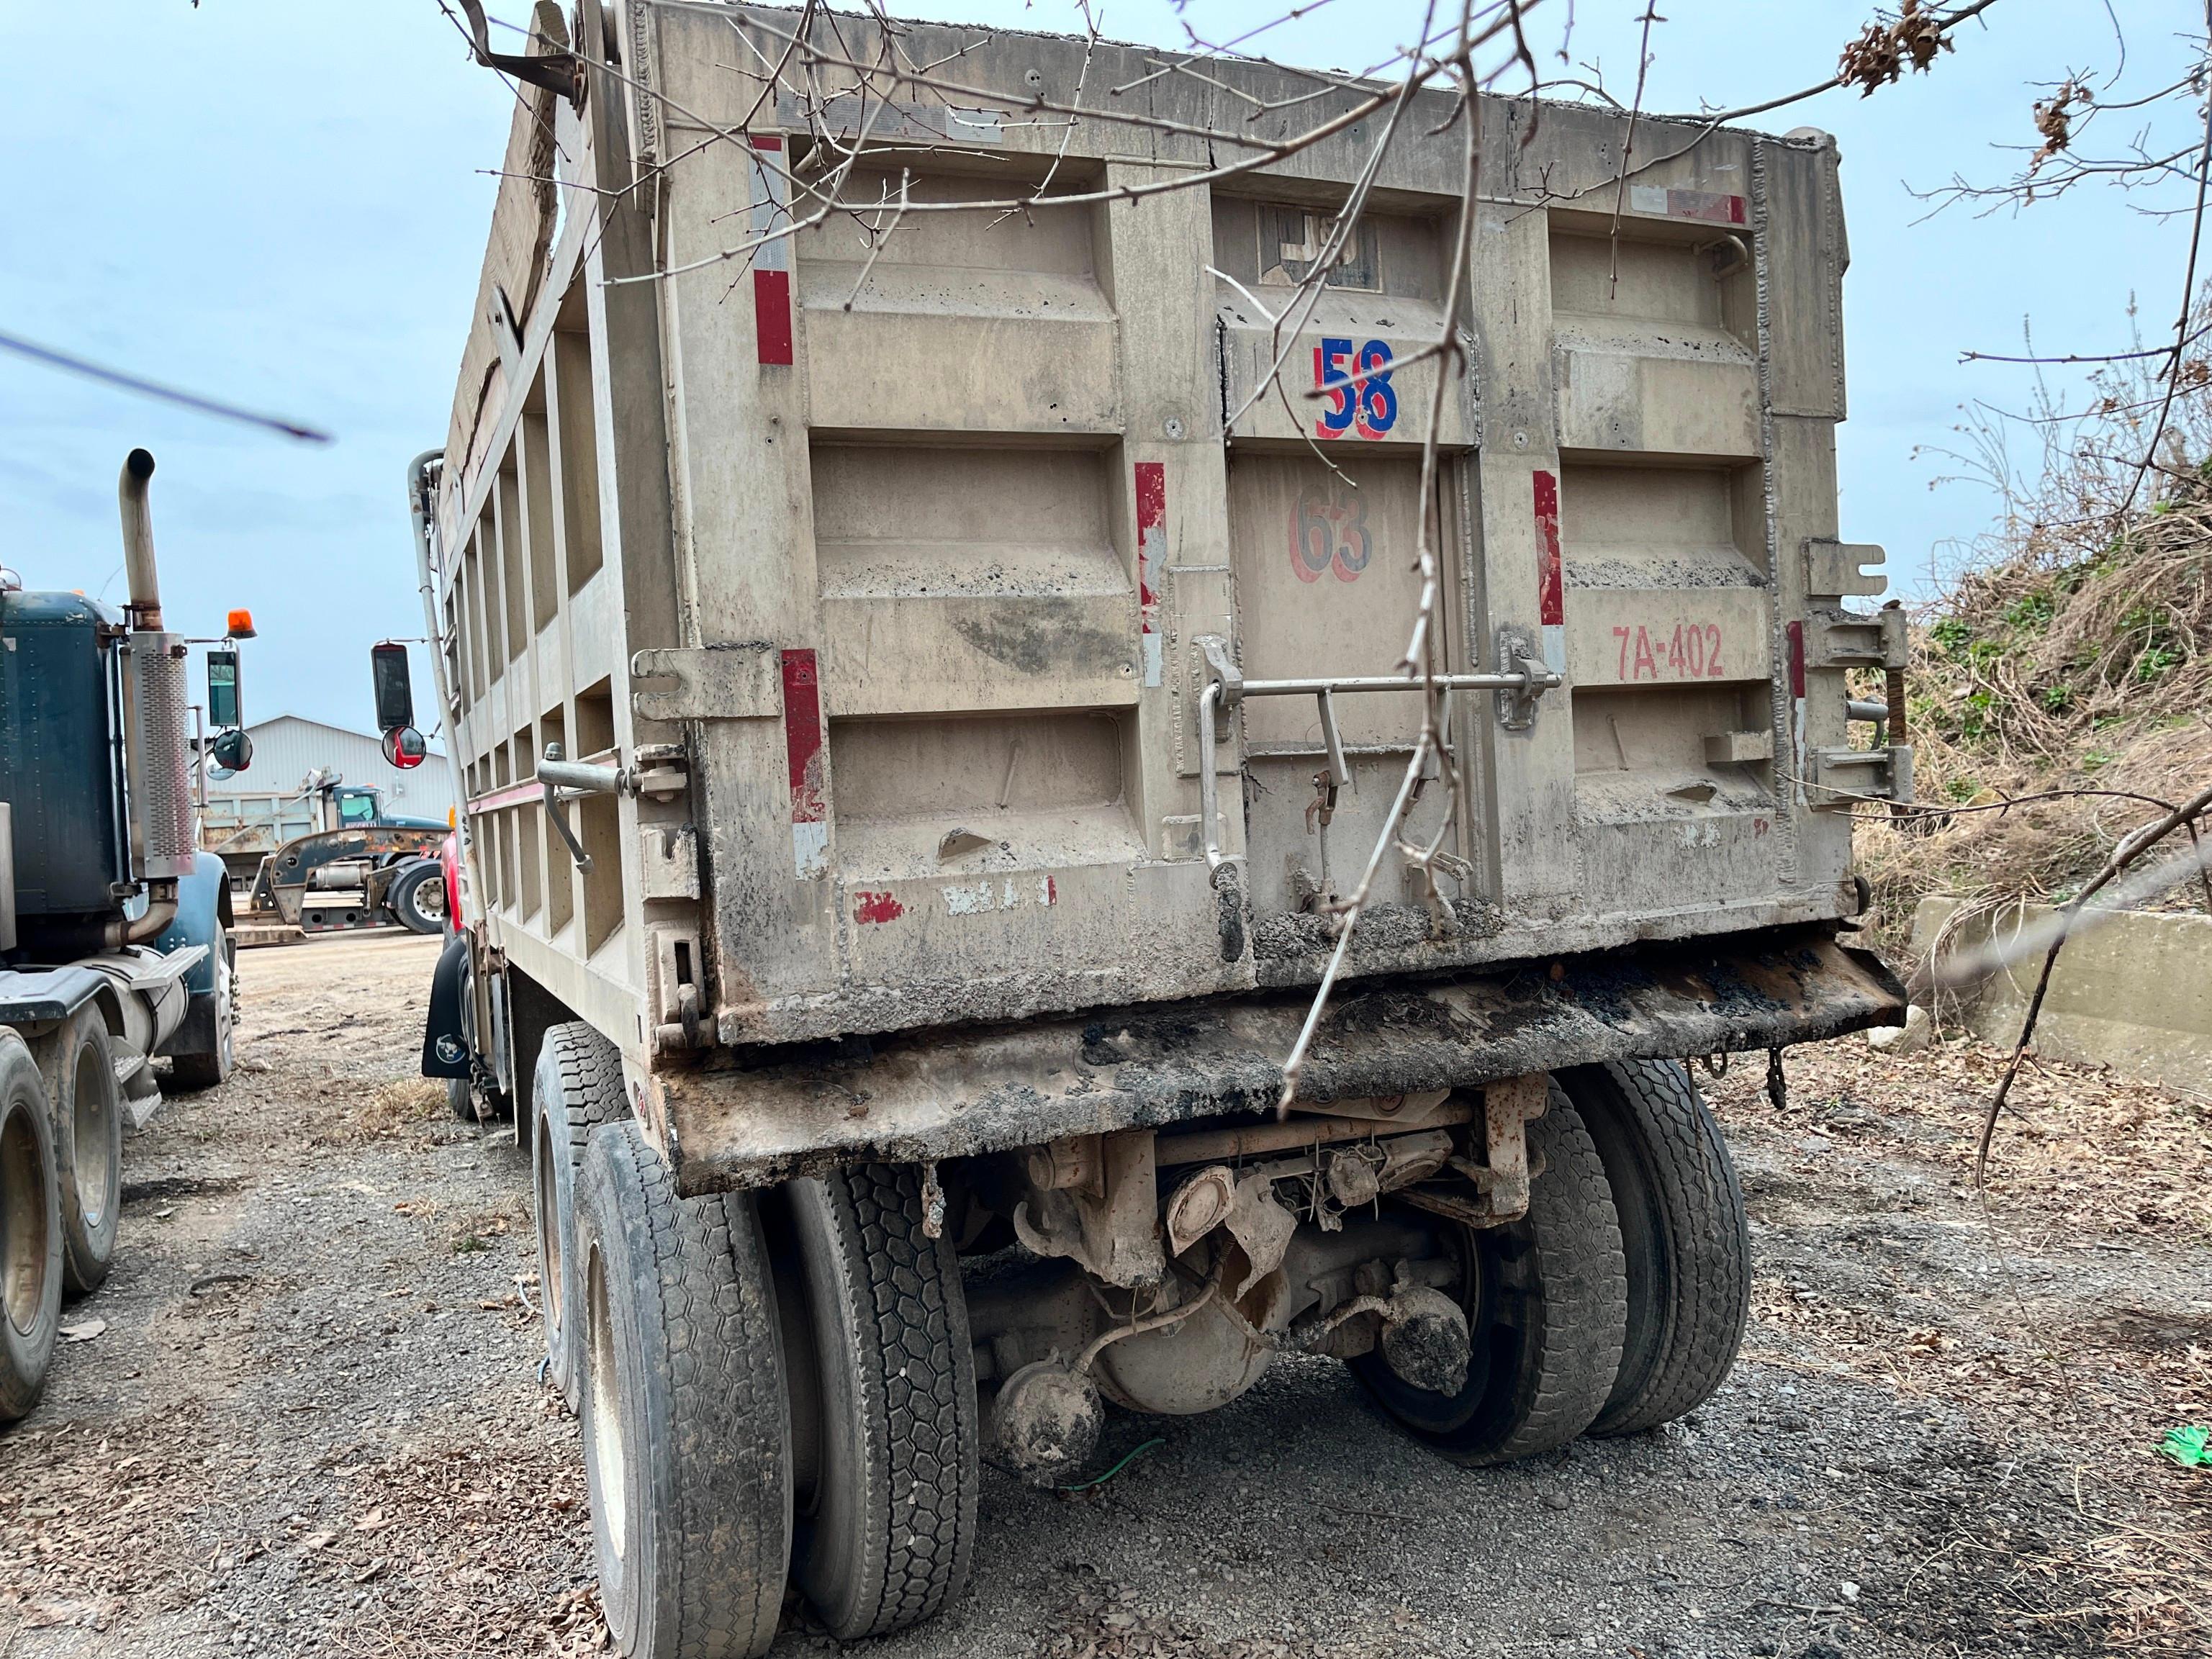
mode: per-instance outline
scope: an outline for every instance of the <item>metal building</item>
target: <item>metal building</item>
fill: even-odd
[[[224,777],[214,768],[205,785],[210,797],[289,795],[299,792],[311,774],[329,768],[343,784],[374,786],[381,791],[388,811],[408,816],[443,817],[456,803],[442,750],[433,748],[422,766],[404,771],[385,762],[379,737],[292,714],[283,714],[247,726],[254,750],[248,771]]]

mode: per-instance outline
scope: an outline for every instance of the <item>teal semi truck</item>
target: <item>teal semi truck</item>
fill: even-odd
[[[64,1297],[88,1294],[105,1280],[118,1241],[125,1123],[142,1124],[161,1099],[156,1059],[167,1056],[170,1088],[205,1088],[223,1082],[232,1068],[234,973],[229,886],[222,859],[198,848],[189,781],[186,674],[193,641],[164,625],[147,498],[155,459],[134,448],[118,483],[129,599],[119,611],[73,591],[31,591],[15,573],[0,569],[0,1423],[27,1415],[42,1393]],[[233,612],[230,638],[250,636],[250,617]],[[222,652],[226,675],[235,676],[235,653]]]

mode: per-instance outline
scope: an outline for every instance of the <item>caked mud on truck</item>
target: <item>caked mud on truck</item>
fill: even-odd
[[[513,1110],[532,1151],[550,1370],[582,1417],[604,1604],[624,1651],[761,1652],[792,1582],[840,1638],[891,1632],[944,1607],[971,1571],[982,1456],[1063,1481],[1091,1455],[1104,1407],[1194,1413],[1235,1399],[1285,1352],[1339,1357],[1410,1432],[1474,1465],[1657,1425],[1705,1399],[1733,1362],[1748,1296],[1741,1194],[1683,1057],[1781,1048],[1899,1018],[1897,981],[1852,939],[1850,805],[1909,789],[1910,750],[1852,728],[1845,671],[1899,659],[1897,617],[1850,610],[1881,551],[1838,540],[1832,440],[1843,410],[1837,152],[1824,137],[1668,128],[1631,181],[1617,177],[1625,115],[1411,93],[1223,59],[1187,76],[1102,43],[842,17],[738,6],[585,3],[499,62],[524,83],[447,442],[410,473],[441,707],[466,805],[466,863],[424,1062],[487,1109]],[[1300,143],[1227,138],[1253,103],[1297,112]],[[1145,123],[1091,113],[1083,88],[1144,86]],[[957,64],[957,97],[884,64]],[[1491,169],[1468,186],[1468,122]]]

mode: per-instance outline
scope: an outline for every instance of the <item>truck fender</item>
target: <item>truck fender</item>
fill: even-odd
[[[428,1078],[468,1078],[471,1074],[471,1060],[465,1032],[464,1000],[470,965],[470,939],[466,933],[457,933],[448,939],[436,966],[429,1000],[421,1065],[422,1074]]]
[[[197,854],[193,872],[179,879],[177,915],[155,942],[155,948],[165,955],[193,945],[205,945],[206,953],[183,977],[189,1000],[178,1026],[159,1044],[157,1052],[173,1055],[212,1054],[221,1041],[218,1024],[216,975],[231,969],[227,939],[234,921],[228,867],[218,855],[203,850]]]

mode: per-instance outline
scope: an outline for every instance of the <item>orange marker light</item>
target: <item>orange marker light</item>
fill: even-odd
[[[227,637],[236,640],[252,639],[257,636],[250,609],[231,609],[228,613]]]

